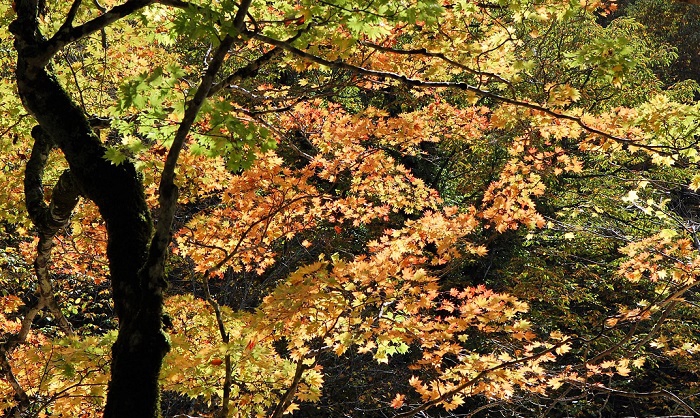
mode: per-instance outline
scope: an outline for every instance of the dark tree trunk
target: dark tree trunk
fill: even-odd
[[[159,391],[158,378],[163,358],[169,348],[161,327],[163,278],[144,277],[149,273],[143,267],[147,257],[152,225],[142,185],[132,164],[126,163],[116,166],[104,159],[105,149],[89,124],[88,118],[65,91],[53,75],[48,64],[39,59],[44,41],[38,31],[37,1],[17,1],[18,18],[10,27],[15,36],[15,45],[18,55],[16,78],[19,93],[25,107],[36,119],[41,128],[63,152],[80,193],[96,204],[106,224],[108,236],[107,254],[109,263],[115,310],[119,320],[119,336],[112,349],[112,374],[110,382],[105,417],[134,418],[150,418],[159,416]]]

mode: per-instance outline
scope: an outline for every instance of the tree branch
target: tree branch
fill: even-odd
[[[283,396],[278,403],[271,417],[272,418],[280,418],[284,413],[291,403],[293,399],[304,372],[310,368],[311,366],[304,364],[305,357],[301,357],[298,361],[294,376],[291,384]]]
[[[72,28],[72,24],[74,20],[78,10],[83,0],[74,0],[68,13],[66,16],[66,19],[62,26],[60,27],[59,32],[63,30],[68,30]]]
[[[240,33],[244,27],[245,19],[249,9],[252,3],[252,0],[241,0],[238,10],[234,18],[234,28]]]
[[[261,66],[278,56],[283,52],[283,48],[275,47],[245,66],[237,70],[218,83],[212,86],[207,96],[207,97],[211,97],[223,89],[228,88],[229,86],[237,81],[252,77],[255,75]]]
[[[513,93],[513,97],[516,97],[511,83],[497,74],[489,72],[476,70],[449,58],[445,54],[436,52],[430,52],[425,48],[412,49],[408,50],[392,48],[365,41],[361,41],[360,44],[383,52],[387,52],[402,55],[418,55],[428,57],[438,58],[446,62],[471,74],[481,76],[486,76],[497,80],[502,83],[506,84]]]
[[[79,194],[77,187],[69,170],[64,171],[55,185],[50,206],[45,203],[44,198],[42,177],[49,153],[53,146],[52,139],[37,125],[32,131],[35,142],[25,170],[24,184],[26,205],[30,218],[41,234],[52,237],[67,223],[74,207],[77,203]]]
[[[19,332],[0,344],[0,374],[8,380],[14,391],[18,406],[17,412],[20,414],[30,406],[29,396],[15,377],[7,356],[18,346],[26,340],[36,315],[44,308],[48,308],[63,331],[68,335],[73,335],[72,327],[63,314],[55,298],[48,267],[54,236],[68,222],[73,209],[78,202],[78,192],[70,171],[64,171],[54,188],[50,205],[45,205],[42,180],[46,162],[54,144],[49,137],[38,125],[31,132],[35,140],[25,171],[24,185],[26,206],[30,218],[38,230],[39,240],[34,264],[34,268],[37,279],[37,298],[24,315]]]
[[[693,416],[700,416],[700,412],[697,411],[676,395],[669,391],[665,390],[661,390],[650,392],[632,392],[624,391],[607,387],[600,384],[595,384],[586,386],[586,389],[590,390],[594,390],[619,396],[636,399],[656,398],[661,397],[670,399],[676,402],[684,409]]]
[[[24,416],[23,412],[27,411],[31,404],[29,396],[21,385],[12,371],[11,365],[7,357],[8,352],[4,346],[0,344],[0,375],[5,377],[7,379],[15,393],[14,397],[17,402],[17,406],[6,413],[8,418],[14,410],[14,416],[18,418]]]
[[[154,0],[129,0],[124,3],[113,8],[101,15],[79,26],[72,27],[72,19],[69,14],[63,26],[56,32],[52,38],[47,41],[42,50],[35,58],[40,64],[46,65],[51,58],[62,48],[66,45],[72,43],[106,27],[114,22],[130,15],[136,11],[149,5],[154,3]],[[80,2],[76,1],[71,8],[73,12],[73,6]]]
[[[284,41],[278,40],[256,32],[246,31],[245,35],[271,45],[277,46],[307,61],[313,62],[331,68],[346,70],[361,75],[383,79],[394,80],[411,87],[435,88],[453,88],[473,93],[478,96],[492,99],[496,101],[541,112],[555,118],[572,121],[589,133],[623,144],[628,145],[662,154],[670,154],[670,152],[661,150],[672,150],[676,148],[669,146],[644,144],[632,139],[616,136],[586,124],[581,118],[556,111],[544,106],[529,102],[510,98],[479,88],[463,82],[437,81],[426,81],[391,72],[373,70],[347,63],[339,60],[331,61],[299,49]]]
[[[394,416],[394,418],[407,418],[412,417],[442,402],[448,398],[461,392],[474,384],[492,372],[502,369],[538,359],[543,356],[572,341],[572,339],[566,339],[561,341],[557,344],[547,349],[533,355],[510,361],[502,363],[498,365],[482,371],[478,373],[475,377],[459,385],[453,389],[446,392],[437,398],[424,403],[420,406],[403,413]]]
[[[206,300],[214,310],[217,323],[223,344],[228,344],[230,340],[223,318],[220,306],[216,300],[213,297],[210,291],[208,276],[204,274],[203,279],[203,284]],[[231,354],[226,353],[224,357],[225,377],[223,384],[223,393],[221,402],[222,406],[218,416],[225,418],[228,416],[231,389],[232,373]]]
[[[37,292],[39,297],[37,306],[48,307],[55,319],[67,335],[73,335],[72,327],[63,314],[54,296],[53,288],[48,267],[51,257],[54,236],[69,222],[70,216],[78,201],[79,194],[77,186],[69,170],[63,172],[53,189],[51,204],[47,206],[44,200],[42,180],[45,164],[53,145],[50,137],[37,125],[32,131],[35,142],[25,172],[25,199],[28,212],[38,231],[39,239],[34,266],[38,284]]]
[[[210,63],[194,96],[187,104],[184,115],[166,158],[159,186],[159,196],[160,214],[155,233],[151,241],[148,258],[145,268],[147,273],[148,287],[154,289],[162,285],[154,281],[163,277],[164,263],[169,245],[172,237],[172,226],[179,193],[175,181],[175,170],[178,158],[196,118],[212,87],[216,76],[222,65],[224,60],[235,40],[231,35],[226,35],[217,49]]]

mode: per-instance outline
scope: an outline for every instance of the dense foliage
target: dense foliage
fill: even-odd
[[[700,279],[700,226],[698,6],[649,0],[616,3],[595,1],[347,0],[249,1],[113,0],[95,1],[20,0],[0,6],[0,113],[0,370],[0,413],[12,417],[294,416],[693,416],[700,415],[700,311],[697,288]]]

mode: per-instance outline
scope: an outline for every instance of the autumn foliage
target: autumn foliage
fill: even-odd
[[[146,337],[167,336],[167,354],[152,361],[157,405],[141,416],[281,417],[289,416],[632,416],[642,410],[655,414],[699,414],[698,383],[697,287],[700,271],[700,181],[698,80],[680,79],[673,69],[686,50],[668,45],[645,15],[660,1],[640,0],[619,11],[616,2],[349,1],[108,1],[92,3],[24,0],[0,7],[2,52],[0,126],[0,413],[7,417],[106,416],[120,409],[115,380],[124,379],[122,349],[143,335],[128,322],[141,317],[158,322]],[[61,124],[36,113],[35,93],[14,65],[34,66],[71,99],[109,168],[135,174],[134,198],[119,205],[147,205],[140,230],[149,240],[133,282],[115,283],[114,223],[105,222],[107,206],[77,173],[81,139],[50,138]],[[32,38],[13,22],[33,22],[46,39]],[[24,43],[34,42],[46,51],[28,59]],[[688,4],[676,18],[697,12]],[[66,189],[81,199],[62,198]]]

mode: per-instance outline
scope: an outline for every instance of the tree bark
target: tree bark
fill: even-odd
[[[133,165],[127,162],[117,166],[104,159],[105,149],[90,125],[88,118],[62,87],[46,63],[44,48],[47,44],[38,29],[38,5],[36,0],[17,1],[17,18],[9,28],[15,36],[15,47],[18,53],[16,79],[19,94],[26,109],[34,116],[42,130],[64,154],[80,194],[93,201],[97,206],[106,224],[108,239],[107,249],[115,311],[119,320],[119,335],[112,349],[112,371],[104,417],[150,418],[159,416],[159,391],[158,378],[163,358],[168,350],[167,340],[162,331],[163,278],[146,277],[149,272],[140,273],[146,260],[153,227],[143,188]]]

